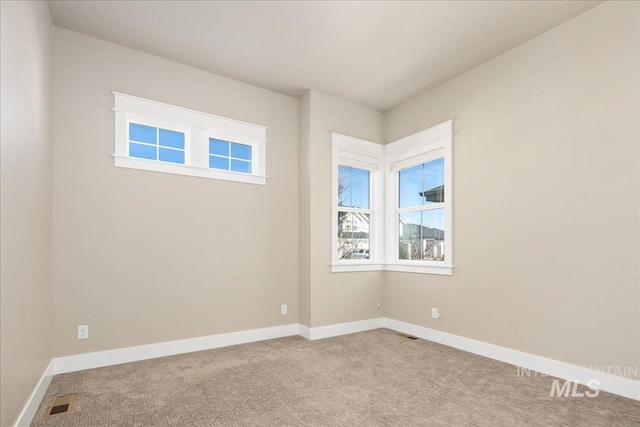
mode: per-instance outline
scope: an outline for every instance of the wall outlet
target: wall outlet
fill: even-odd
[[[441,316],[440,315],[438,308],[432,308],[432,314],[431,314],[433,319],[437,319]]]
[[[286,304],[282,305],[281,306],[281,313],[282,315],[286,315],[288,312],[288,308]]]
[[[79,340],[84,339],[88,339],[89,336],[88,325],[83,325],[81,326],[77,326],[77,339]]]

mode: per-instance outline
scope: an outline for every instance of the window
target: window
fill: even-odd
[[[338,172],[338,259],[369,259],[370,249],[370,219],[371,215],[370,204],[370,171],[339,164]]]
[[[383,258],[382,235],[383,224],[382,220],[381,173],[382,167],[381,146],[346,136],[334,134],[332,151],[334,160],[333,181],[332,271],[372,270],[379,269],[379,265]]]
[[[264,127],[118,93],[114,93],[115,97],[115,143],[114,166],[175,174],[266,185],[266,128]]]
[[[398,226],[399,250],[398,255],[400,260],[429,260],[444,261],[444,158],[440,158],[398,171],[399,181],[399,187],[398,194],[399,198],[397,222]]]
[[[185,164],[185,133],[143,125],[133,122],[129,122],[129,157],[133,157],[181,164]]]
[[[450,121],[383,146],[333,133],[334,162],[334,238],[332,272],[374,269],[452,275],[452,218],[451,195],[452,165],[451,159],[452,125]],[[385,199],[384,205],[373,202]],[[362,268],[363,263],[369,264],[370,268]],[[373,224],[379,220],[384,226]]]
[[[251,165],[251,146],[213,138],[209,138],[209,168],[245,173],[251,173],[252,168]]]

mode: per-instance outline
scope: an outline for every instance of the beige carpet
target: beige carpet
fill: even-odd
[[[33,422],[33,426],[252,426],[464,426],[640,426],[640,402],[602,392],[597,398],[549,397],[552,378],[518,376],[516,367],[423,340],[409,340],[387,329],[373,331],[315,341],[292,337],[83,371],[55,376]],[[54,395],[77,393],[73,412],[48,419],[43,418]]]

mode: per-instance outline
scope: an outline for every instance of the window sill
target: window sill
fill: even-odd
[[[351,271],[377,271],[384,270],[384,264],[374,264],[361,262],[357,262],[347,264],[345,263],[335,264],[331,264],[331,273],[345,273]]]
[[[385,271],[404,272],[426,274],[449,275],[453,275],[453,266],[422,265],[400,264],[383,264],[361,263],[356,262],[347,264],[345,263],[335,264],[331,264],[331,273],[368,271]]]
[[[266,185],[266,176],[262,176],[235,172],[210,169],[178,164],[175,164],[150,160],[140,159],[123,156],[114,155],[114,166],[119,167],[166,173],[189,176],[238,182],[261,185]]]
[[[384,270],[384,265],[382,264],[365,263],[355,261],[357,262],[349,263],[331,264],[331,272],[334,273],[347,272],[370,271],[379,271]]]

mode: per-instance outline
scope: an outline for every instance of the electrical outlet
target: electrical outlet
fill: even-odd
[[[286,315],[288,312],[288,308],[286,304],[282,304],[284,305],[281,305],[281,313],[282,315]]]
[[[437,319],[441,316],[440,315],[438,308],[432,308],[432,317],[433,319]]]
[[[81,326],[77,326],[77,339],[79,340],[83,339],[87,339],[89,338],[89,334],[88,325],[83,325]]]

